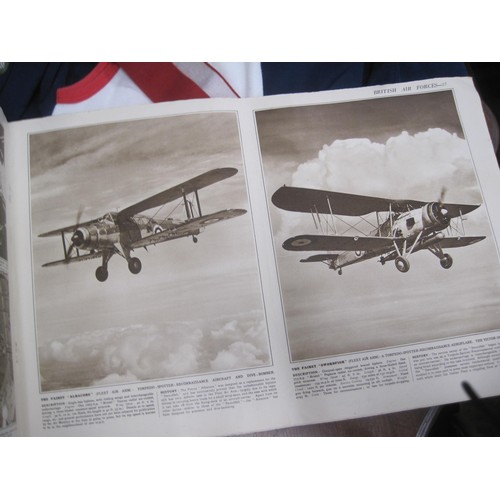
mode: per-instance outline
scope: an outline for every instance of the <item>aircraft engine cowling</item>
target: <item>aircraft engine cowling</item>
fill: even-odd
[[[424,228],[430,228],[443,229],[447,227],[450,222],[450,218],[447,210],[443,204],[437,202],[429,203],[422,208],[422,217]]]
[[[79,227],[74,233],[71,239],[74,246],[79,249],[91,249],[96,248],[98,241],[98,235],[97,230],[91,228],[83,227]]]

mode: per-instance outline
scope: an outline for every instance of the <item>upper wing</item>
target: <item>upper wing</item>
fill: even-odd
[[[454,204],[444,203],[443,206],[448,211],[448,215],[452,218],[458,217],[466,214],[480,207],[480,204],[476,205]]]
[[[350,216],[360,216],[375,212],[401,212],[422,207],[430,202],[405,199],[399,200],[373,197],[321,190],[283,186],[272,195],[272,203],[279,208],[290,211],[304,212],[306,213],[315,212],[323,214],[330,214]],[[481,205],[449,204],[445,203],[444,206],[452,218],[465,214],[479,207]]]
[[[287,239],[283,244],[283,248],[287,250],[296,251],[380,251],[389,248],[393,248],[393,244],[404,240],[401,238],[374,237],[353,236],[319,235],[300,235]]]
[[[140,240],[134,242],[129,246],[133,249],[148,246],[152,244],[157,244],[166,241],[197,234],[206,226],[208,225],[245,214],[247,210],[241,209],[228,209],[200,217],[191,219],[183,223],[178,225],[173,229],[166,230],[146,237]]]
[[[122,210],[118,213],[118,217],[127,217],[152,208],[160,206],[205,187],[237,174],[237,168],[220,168],[214,169],[191,179],[178,185],[161,192]]]
[[[330,214],[352,216],[358,216],[365,215],[372,212],[397,211],[402,211],[407,210],[409,206],[412,208],[418,208],[424,206],[426,202],[411,200],[396,200],[380,198],[336,192],[313,189],[283,186],[276,191],[272,197],[273,204],[279,208],[286,210],[309,213],[312,211],[324,214]]]

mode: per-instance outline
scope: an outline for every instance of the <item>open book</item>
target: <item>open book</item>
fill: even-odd
[[[167,103],[2,124],[1,256],[2,318],[0,371],[3,432],[21,435],[229,435],[392,412],[468,399],[461,383],[468,382],[482,398],[500,394],[500,266],[498,250],[500,223],[500,174],[478,97],[470,79],[456,78],[341,91],[247,99],[212,99]]]

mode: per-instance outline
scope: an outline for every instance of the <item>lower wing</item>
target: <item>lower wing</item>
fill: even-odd
[[[446,237],[439,241],[439,245],[443,248],[454,248],[466,246],[479,242],[486,238],[485,236],[480,236],[476,237]]]
[[[393,249],[394,242],[398,243],[403,241],[403,238],[395,238],[366,236],[347,236],[325,235],[300,235],[287,239],[283,244],[283,248],[292,251],[382,251],[385,249]]]
[[[399,246],[405,240],[401,238],[353,236],[317,235],[300,235],[287,239],[283,244],[283,248],[292,251],[360,251],[382,253],[394,250],[394,242]],[[442,248],[455,248],[468,246],[483,240],[485,236],[472,237],[444,237],[435,243]],[[301,262],[331,261],[337,256],[334,254],[318,254],[302,260]],[[424,243],[416,248],[417,251],[428,247]]]
[[[321,262],[330,263],[334,261],[338,256],[338,254],[316,254],[304,259],[302,259],[299,261],[305,263],[314,262]]]
[[[57,265],[61,265],[68,264],[76,262],[80,262],[95,259],[101,257],[103,254],[102,250],[97,252],[90,253],[83,255],[78,256],[56,261],[46,263],[41,266],[44,267],[49,267]]]

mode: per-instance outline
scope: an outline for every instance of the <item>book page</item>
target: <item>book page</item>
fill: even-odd
[[[18,411],[23,432],[30,435],[228,435],[399,411],[468,399],[461,385],[466,380],[482,397],[498,394],[500,376],[500,269],[498,257],[499,172],[477,95],[469,79],[450,79],[390,86],[243,100],[207,99],[57,117],[11,124],[17,163],[11,186],[16,230],[12,243],[15,273],[13,325],[23,367],[22,410]]]
[[[26,421],[27,434],[50,435],[137,433],[164,434],[243,432],[249,406],[256,414],[267,415],[270,405],[278,408],[279,384],[271,348],[269,312],[265,308],[261,264],[257,254],[258,229],[251,208],[246,158],[242,148],[240,118],[232,100],[220,104],[210,101],[126,111],[126,120],[111,111],[94,115],[92,124],[88,116],[75,118],[61,117],[18,125],[26,144],[27,183],[19,182],[19,213],[31,230],[19,239],[18,266],[22,309],[16,316],[34,319],[22,326],[27,377]]]
[[[386,411],[390,408],[406,409],[467,399],[462,383],[470,384],[483,398],[499,392],[500,265],[498,255],[499,171],[482,114],[480,101],[469,79],[420,82],[337,93],[334,103],[320,97],[292,105],[263,106],[255,114],[275,246],[290,358],[293,367],[296,397],[312,412],[330,411],[324,407],[333,404],[340,419]]]
[[[16,414],[12,344],[10,322],[9,295],[9,280],[7,246],[6,192],[5,163],[5,130],[8,125],[2,111],[0,109],[0,413],[0,435],[12,435],[16,429]]]

